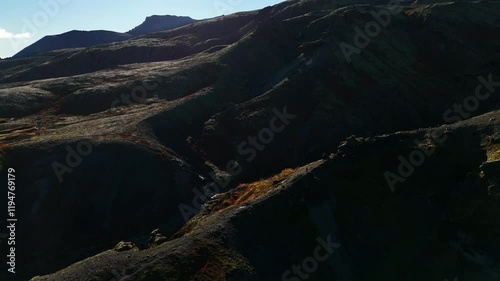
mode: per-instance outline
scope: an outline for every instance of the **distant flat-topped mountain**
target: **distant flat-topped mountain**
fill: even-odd
[[[34,54],[63,49],[88,47],[97,45],[123,41],[135,37],[143,35],[147,33],[155,32],[172,29],[197,21],[189,17],[181,17],[168,15],[162,16],[154,15],[149,17],[140,25],[134,28],[127,33],[122,33],[102,30],[92,31],[79,31],[75,30],[57,35],[46,36],[16,54],[13,58],[21,58],[30,56]]]
[[[87,47],[97,45],[123,41],[132,38],[133,36],[129,34],[103,30],[91,31],[80,31],[74,30],[62,34],[46,36],[19,52],[13,57],[16,58],[26,57],[33,54],[62,49]]]
[[[147,17],[145,21],[140,25],[129,31],[128,34],[135,36],[139,36],[147,33],[156,32],[164,30],[172,29],[180,27],[197,21],[189,17],[183,17],[168,15],[161,16],[159,15],[152,15],[154,16]]]

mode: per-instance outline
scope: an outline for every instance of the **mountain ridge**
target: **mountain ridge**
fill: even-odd
[[[75,30],[69,31],[61,34],[53,35],[48,35],[15,54],[12,58],[25,58],[35,54],[65,49],[84,48],[99,45],[124,41],[130,39],[144,35],[148,33],[177,28],[195,22],[197,22],[189,17],[167,15],[163,16],[153,15],[146,18],[144,22],[129,31],[125,33],[103,30],[93,30],[89,31]]]

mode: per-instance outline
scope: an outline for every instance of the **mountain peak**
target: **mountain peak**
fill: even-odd
[[[161,15],[151,15],[153,16],[148,16],[142,24],[127,32],[134,36],[139,36],[148,33],[171,29],[180,27],[197,21],[187,16],[162,15]]]

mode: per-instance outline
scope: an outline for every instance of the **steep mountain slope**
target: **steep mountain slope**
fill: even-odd
[[[460,280],[497,280],[499,272],[498,218],[499,100],[496,88],[499,80],[500,42],[494,35],[500,32],[498,1],[447,2],[430,5],[403,3],[399,10],[380,2],[307,0],[285,2],[265,9],[200,21],[183,27],[109,45],[49,52],[26,59],[0,61],[0,170],[4,175],[9,167],[15,167],[18,179],[19,247],[19,281],[41,274],[35,280],[117,280],[129,276],[127,280],[279,280],[285,272],[311,255],[320,239],[330,238],[341,245],[310,275],[308,280],[442,280],[460,276]],[[386,171],[398,171],[399,155],[408,156],[417,148],[436,150],[414,173],[395,187],[387,182]],[[376,21],[374,15],[391,15],[388,24],[363,47],[358,47],[359,29]],[[444,133],[449,140],[436,144],[431,137]],[[356,47],[347,60],[343,43]],[[478,104],[470,104],[480,85]],[[212,189],[223,193],[214,197],[206,191]]]
[[[469,121],[437,128],[404,132],[367,138],[349,138],[324,159],[293,169],[286,170],[271,178],[243,185],[210,201],[199,214],[170,239],[158,240],[146,249],[110,250],[49,276],[38,277],[32,280],[108,280],[118,275],[131,280],[291,280],[299,277],[291,272],[294,265],[304,266],[302,261],[311,256],[320,241],[333,242],[331,248],[324,247],[329,259],[319,264],[314,272],[302,270],[308,280],[449,280],[455,276],[460,280],[498,280],[500,269],[498,262],[500,244],[497,239],[500,232],[500,188],[497,175],[500,170],[500,156],[491,157],[490,151],[499,151],[500,139],[499,122],[487,121],[494,117],[499,120],[500,112],[496,111]],[[382,175],[387,171],[396,169],[398,156],[422,148],[414,144],[414,139],[427,140],[435,136],[447,137],[441,144],[427,146],[434,152],[417,171],[393,193]]]

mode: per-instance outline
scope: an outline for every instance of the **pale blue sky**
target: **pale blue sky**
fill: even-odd
[[[108,30],[120,32],[125,32],[142,23],[147,16],[154,15],[169,15],[188,16],[197,19],[209,18],[224,14],[258,9],[284,1],[282,0],[154,0],[0,0],[0,58],[9,57],[46,35],[60,34],[72,30]]]

